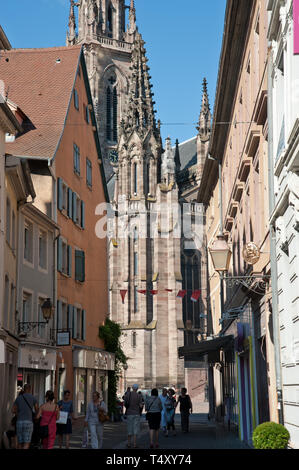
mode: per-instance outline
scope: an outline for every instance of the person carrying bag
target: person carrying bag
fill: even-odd
[[[54,395],[53,391],[47,391],[46,396],[46,403],[41,406],[37,415],[37,419],[41,418],[39,425],[39,439],[42,440],[43,449],[53,449],[54,444],[56,436],[56,422],[59,418],[60,411],[58,406],[54,402]]]

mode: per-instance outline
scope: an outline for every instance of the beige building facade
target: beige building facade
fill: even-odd
[[[217,236],[222,232],[232,252],[231,264],[224,280],[215,272],[210,255],[208,260],[209,286],[209,306],[211,317],[212,337],[221,339],[216,349],[212,379],[214,393],[212,397],[211,413],[236,425],[241,439],[250,442],[254,428],[261,422],[277,419],[277,405],[271,307],[270,262],[267,147],[267,12],[265,2],[261,1],[250,2],[229,0],[227,4],[225,30],[220,61],[210,150],[210,158],[206,160],[202,180],[206,183],[200,187],[198,200],[206,205],[206,225],[207,247],[211,248]],[[256,264],[247,263],[248,245],[252,241],[260,255]],[[224,345],[224,338],[231,339],[230,347]]]

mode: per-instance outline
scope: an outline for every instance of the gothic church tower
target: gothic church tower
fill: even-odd
[[[130,6],[125,6],[125,0],[82,0],[76,1],[70,0],[70,11],[66,45],[83,44],[85,56],[96,115],[106,177],[107,181],[113,174],[113,170],[109,162],[117,160],[116,150],[119,134],[120,122],[124,112],[128,93],[128,84],[129,69],[131,62],[131,51],[137,29],[136,24],[136,15],[134,1],[131,0]],[[78,28],[76,24],[75,7],[78,7]],[[127,9],[129,25],[126,25],[126,13]]]
[[[180,231],[175,229],[176,223],[175,212],[178,207],[178,189],[175,179],[175,161],[169,138],[163,152],[160,131],[160,123],[156,121],[144,44],[141,36],[137,31],[132,52],[132,67],[129,85],[129,98],[125,114],[121,123],[118,149],[119,159],[116,175],[114,206],[117,216],[114,220],[109,247],[110,281],[110,312],[111,318],[121,324],[124,335],[124,351],[128,358],[128,369],[126,375],[127,384],[137,383],[144,389],[174,385],[180,387],[184,382],[183,361],[178,358],[178,347],[183,346],[183,331],[181,299],[175,297],[182,284],[180,269]]]

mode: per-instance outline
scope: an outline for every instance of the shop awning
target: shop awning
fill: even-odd
[[[181,358],[183,357],[187,360],[196,360],[203,356],[208,355],[209,357],[209,361],[215,357],[215,353],[219,352],[222,349],[226,350],[233,349],[234,343],[234,335],[229,335],[227,336],[223,336],[209,340],[205,340],[193,345],[185,346],[178,349],[179,357]]]

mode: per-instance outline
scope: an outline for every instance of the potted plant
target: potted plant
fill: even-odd
[[[252,438],[253,444],[255,449],[286,449],[290,438],[290,435],[288,431],[283,425],[273,422],[266,422],[261,424],[254,430]]]

